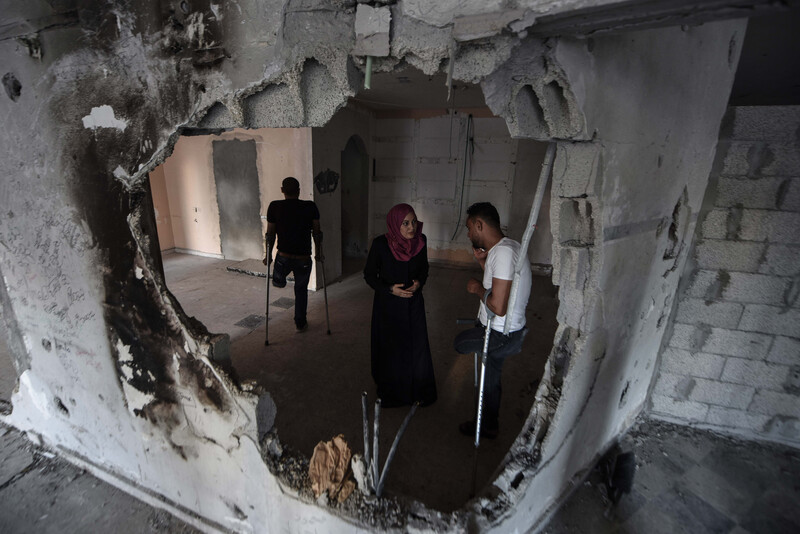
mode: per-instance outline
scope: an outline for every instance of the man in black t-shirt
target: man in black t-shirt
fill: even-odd
[[[312,266],[311,253],[311,238],[313,234],[316,253],[315,259],[322,261],[320,242],[321,236],[319,210],[313,201],[299,200],[300,184],[294,177],[288,177],[283,180],[281,190],[285,199],[270,202],[267,212],[267,236],[268,250],[267,255],[263,261],[265,265],[271,262],[270,252],[275,241],[276,233],[278,240],[278,250],[272,277],[273,286],[281,288],[286,286],[286,277],[290,272],[294,272],[295,311],[294,320],[298,331],[304,331],[307,327],[306,315],[308,298],[307,291]]]

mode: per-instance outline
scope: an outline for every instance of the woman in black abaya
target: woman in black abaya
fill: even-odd
[[[422,223],[417,221],[413,208],[407,204],[398,204],[387,213],[387,233],[373,239],[364,271],[365,280],[374,290],[371,332],[371,355],[372,375],[377,385],[377,393],[384,407],[408,405],[418,401],[422,406],[432,404],[437,397],[434,373],[430,351],[422,290],[428,275],[426,239],[422,232]]]

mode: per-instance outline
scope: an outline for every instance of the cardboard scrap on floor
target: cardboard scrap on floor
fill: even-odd
[[[326,442],[319,442],[315,448],[309,466],[309,476],[312,482],[312,489],[316,499],[326,490],[331,499],[337,499],[340,503],[347,499],[355,488],[355,483],[350,477],[350,463],[352,452],[341,434]]]

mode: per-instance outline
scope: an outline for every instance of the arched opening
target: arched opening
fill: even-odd
[[[488,111],[479,86],[458,83],[448,101],[445,74],[429,76],[410,68],[398,72],[375,74],[372,90],[361,92],[320,128],[231,130],[222,132],[195,130],[180,138],[170,159],[150,175],[163,250],[170,236],[162,228],[166,209],[171,219],[173,251],[164,256],[166,282],[188,314],[202,321],[212,332],[229,335],[231,364],[238,378],[258,384],[271,395],[277,407],[275,430],[289,464],[304,465],[317,443],[343,433],[353,452],[362,453],[361,391],[368,391],[371,409],[377,393],[370,372],[370,320],[373,294],[361,275],[371,239],[386,232],[385,216],[392,204],[411,203],[425,226],[431,275],[424,289],[429,338],[440,399],[415,415],[399,447],[386,482],[386,495],[412,497],[441,512],[458,510],[470,497],[474,445],[457,427],[473,415],[473,358],[455,353],[452,340],[462,328],[454,319],[475,316],[479,302],[465,290],[468,278],[483,276],[472,256],[464,227],[468,205],[485,200],[497,206],[505,234],[521,240],[545,152],[545,143],[511,137],[504,120]],[[280,198],[280,179],[295,174],[301,183],[301,196],[318,204],[325,237],[327,304],[322,290],[309,294],[308,331],[298,335],[292,322],[293,289],[269,287],[269,346],[265,346],[265,295],[264,268],[254,251],[246,258],[230,257],[224,246],[222,184],[233,174],[240,182],[247,169],[253,169],[260,196],[261,238],[269,203]],[[529,260],[538,269],[526,317],[532,331],[519,355],[509,358],[503,373],[502,429],[498,439],[482,442],[478,470],[479,489],[490,480],[528,417],[555,333],[558,302],[549,275],[550,253],[549,198],[546,194],[537,233],[529,249]],[[408,408],[383,409],[380,445],[383,461]],[[217,236],[213,248],[191,249],[208,236]],[[316,287],[322,288],[322,264],[316,264]],[[234,158],[224,159],[223,150],[236,149]],[[169,198],[164,206],[160,172]],[[326,335],[326,311],[332,334]],[[245,146],[256,149],[241,155]]]

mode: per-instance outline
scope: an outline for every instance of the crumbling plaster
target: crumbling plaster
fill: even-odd
[[[414,506],[385,501],[334,510],[297,497],[296,490],[268,469],[259,444],[270,418],[258,425],[256,405],[269,406],[268,397],[238,389],[212,363],[212,346],[203,327],[187,318],[164,284],[145,174],[166,158],[182,126],[284,126],[322,126],[353,92],[362,77],[351,58],[353,14],[348,2],[193,2],[185,11],[179,2],[90,5],[52,15],[46,2],[29,2],[4,17],[27,17],[38,23],[41,57],[21,40],[0,40],[0,57],[22,85],[18,99],[0,99],[3,128],[0,194],[4,215],[0,224],[3,316],[20,378],[8,422],[79,463],[208,530],[303,531],[316,527],[332,533],[365,529],[528,531],[568,489],[568,482],[625,428],[642,408],[669,303],[684,254],[663,261],[669,239],[692,235],[690,215],[668,230],[679,201],[696,213],[712,161],[716,133],[735,69],[744,23],[714,23],[685,31],[675,28],[588,40],[540,40],[505,34],[459,45],[459,54],[472,54],[491,108],[506,119],[514,135],[545,139],[555,136],[592,142],[560,142],[553,186],[554,277],[561,290],[560,328],[535,407],[491,489],[460,512],[446,516]],[[404,11],[422,2],[399,2],[392,18],[409,32],[403,45],[415,62],[442,68],[448,56],[431,56],[425,41],[408,37],[419,27],[421,36],[449,31],[405,18]],[[116,122],[87,129],[81,120],[100,106],[111,106]],[[586,227],[577,243],[570,228],[558,224],[566,209]],[[59,16],[66,22],[45,30],[44,16]],[[463,14],[470,3],[453,2],[452,14]],[[519,63],[515,50],[534,54]]]

